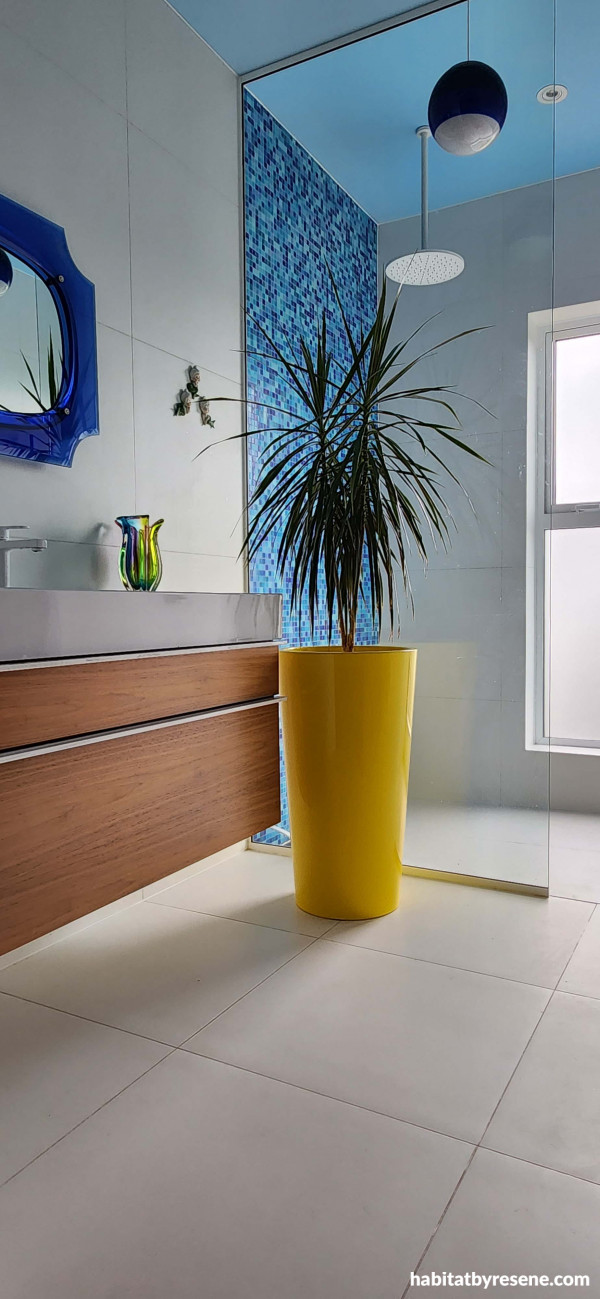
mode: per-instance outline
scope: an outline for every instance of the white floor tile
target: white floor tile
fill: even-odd
[[[143,903],[67,939],[0,972],[0,989],[176,1046],[306,946],[310,939],[271,929]]]
[[[550,841],[550,890],[551,894],[568,898],[578,898],[596,903],[600,901],[600,851],[573,848],[557,845]]]
[[[589,920],[592,904],[556,898],[549,899],[533,898],[473,887],[468,887],[405,876],[402,881],[400,907],[394,914],[372,921],[356,923],[339,923],[329,936],[334,940],[554,988]]]
[[[548,812],[506,807],[470,806],[466,804],[437,805],[433,802],[419,803],[409,798],[404,854],[405,864],[415,867],[449,871],[455,873],[544,887],[548,886]]]
[[[295,906],[292,860],[288,857],[250,851],[244,851],[193,878],[186,880],[155,895],[152,901],[162,904],[244,921],[317,937],[332,928],[334,922],[309,915]]]
[[[489,1148],[600,1183],[600,1001],[557,993],[553,998],[522,1059],[485,1137],[484,1144]]]
[[[147,1299],[366,1299],[399,1297],[466,1164],[471,1149],[462,1143],[184,1053],[176,1053],[36,1162],[0,1192],[0,1246],[3,1299],[110,1299],[117,1296]]]
[[[551,847],[566,847],[571,849],[593,851],[600,852],[600,816],[559,812],[552,810],[550,820],[550,841]]]
[[[128,1034],[0,994],[0,1183],[6,1180],[166,1055],[166,1048]]]
[[[419,1275],[444,1272],[507,1275],[545,1275],[549,1277],[586,1274],[590,1275],[590,1288],[580,1292],[595,1296],[600,1288],[600,1188],[580,1180],[480,1149],[476,1155],[419,1269]],[[514,1292],[492,1282],[487,1288],[465,1288],[462,1293],[484,1294],[495,1298]],[[414,1285],[408,1293],[415,1299],[424,1293],[422,1287]]]
[[[191,1040],[189,1049],[467,1140],[478,1141],[549,997],[543,989],[319,940],[313,947]]]
[[[560,989],[585,996],[600,998],[600,906],[595,911],[560,983]]]

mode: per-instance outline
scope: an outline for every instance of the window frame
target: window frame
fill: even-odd
[[[548,633],[551,597],[549,572],[552,534],[560,529],[600,527],[600,502],[555,503],[555,355],[556,343],[562,339],[600,334],[600,300],[529,313],[528,320],[527,393],[527,534],[526,581],[526,750],[600,756],[600,742],[551,736],[547,722],[549,711],[550,641]]]

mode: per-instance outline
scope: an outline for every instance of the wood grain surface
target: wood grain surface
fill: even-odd
[[[0,764],[0,954],[10,950],[278,822],[280,816],[278,707],[274,704],[207,718]],[[263,658],[263,672],[272,673],[271,662]],[[204,655],[203,666],[216,655]]]
[[[144,657],[8,671],[0,671],[0,750],[12,749],[251,700],[272,697],[278,690],[278,645],[255,647],[198,653]]]

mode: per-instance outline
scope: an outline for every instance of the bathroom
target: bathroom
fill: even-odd
[[[600,616],[595,588],[600,460],[596,445],[600,368],[600,142],[596,106],[600,19],[592,0],[352,0],[352,4],[254,0],[0,0],[2,161],[0,204],[0,955],[0,1231],[6,1299],[299,1297],[400,1298],[440,1275],[494,1274],[487,1293],[498,1295],[514,1273],[600,1289],[598,1070],[600,1066],[600,656]],[[298,401],[302,343],[315,361],[323,319],[333,357],[325,390],[340,382],[381,304],[395,312],[389,346],[406,346],[417,403],[400,424],[418,437],[449,525],[390,561],[394,599],[372,606],[373,571],[364,548],[349,654],[341,653],[323,563],[294,599],[293,554],[279,563],[286,510],[260,538],[266,458],[284,445],[291,492],[306,431]],[[478,61],[507,97],[489,140],[469,156],[445,147],[435,126],[434,89],[448,70]],[[409,676],[348,733],[340,720],[342,677],[300,694],[300,662],[327,661],[333,673],[397,654]],[[382,429],[389,402],[381,395],[372,419]]]

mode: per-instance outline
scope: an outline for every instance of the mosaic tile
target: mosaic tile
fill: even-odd
[[[246,344],[248,351],[265,351],[259,325],[263,327],[283,351],[295,346],[300,336],[316,338],[324,306],[333,354],[343,365],[350,362],[349,348],[328,273],[330,265],[353,333],[371,325],[377,303],[377,228],[374,222],[247,90],[244,97],[246,299],[248,315]],[[260,476],[261,460],[271,441],[273,428],[286,418],[266,411],[258,403],[302,413],[301,405],[283,381],[280,366],[249,354],[247,366],[248,400],[248,428],[266,428],[248,441],[248,484],[250,496]],[[273,532],[250,563],[250,590],[283,593],[283,636],[290,644],[325,643],[328,633],[322,584],[321,610],[312,638],[306,598],[300,609],[291,614],[291,572],[277,573],[277,556],[280,534]],[[282,816],[280,824],[256,837],[261,842],[279,844],[289,842],[289,816],[282,762]],[[373,631],[367,607],[362,608],[357,637],[363,644],[373,640]]]

